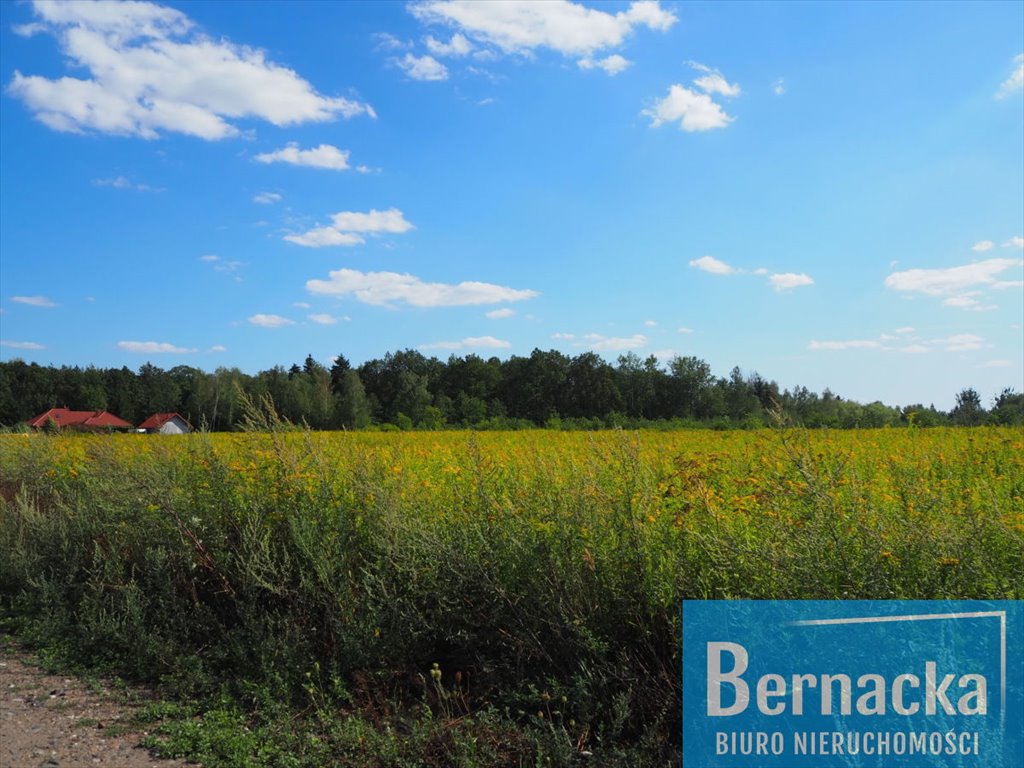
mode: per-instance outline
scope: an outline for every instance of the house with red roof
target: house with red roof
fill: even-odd
[[[51,424],[59,430],[69,429],[83,431],[106,432],[132,429],[132,425],[116,416],[105,411],[75,411],[65,408],[53,408],[27,422],[30,426],[37,429],[42,429]]]
[[[186,434],[192,432],[193,428],[188,421],[176,413],[159,413],[151,416],[139,425],[138,430],[139,432],[166,434]]]

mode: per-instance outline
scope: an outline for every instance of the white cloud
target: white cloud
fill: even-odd
[[[668,94],[664,99],[656,100],[652,106],[642,111],[641,114],[650,118],[652,127],[659,127],[665,123],[678,121],[682,130],[689,132],[700,132],[728,126],[735,119],[723,111],[722,107],[704,93],[699,93],[679,84],[670,85]]]
[[[337,323],[337,319],[330,314],[322,313],[317,313],[313,314],[309,314],[308,317],[314,323],[322,325],[332,325]]]
[[[995,246],[994,242],[990,240],[983,240],[976,243],[972,246],[972,250],[978,252],[982,252],[990,250]]]
[[[11,299],[13,302],[41,308],[52,308],[58,306],[56,303],[46,296],[34,295],[36,296],[12,296]]]
[[[552,334],[551,339],[557,340],[572,341],[576,339],[576,334],[570,333],[562,333],[561,332]]]
[[[986,368],[1008,368],[1013,366],[1012,361],[1005,359],[992,359],[977,367]]]
[[[604,337],[598,334],[588,334],[585,338],[594,342],[590,348],[595,352],[621,351],[641,348],[648,343],[647,337],[641,334],[635,334],[629,337]]]
[[[375,33],[371,36],[376,42],[375,50],[391,51],[406,50],[414,47],[411,42],[404,41],[397,37],[389,33]]]
[[[83,3],[39,2],[33,4],[37,25],[56,38],[70,66],[88,72],[88,79],[67,76],[55,79],[15,71],[7,92],[23,101],[36,118],[54,130],[72,132],[90,131],[154,139],[163,132],[182,133],[211,141],[238,135],[241,131],[232,121],[253,117],[280,126],[375,114],[369,105],[345,98],[323,96],[294,71],[269,61],[264,51],[198,33],[190,19],[178,10],[146,2],[121,3],[111,0]]]
[[[165,191],[145,184],[131,182],[133,181],[124,176],[118,176],[110,178],[94,179],[93,182],[96,186],[102,186],[111,187],[117,189],[129,189],[137,191]]]
[[[424,41],[429,52],[437,56],[447,56],[460,57],[468,55],[473,50],[473,46],[465,36],[459,33],[455,33],[448,43],[444,43],[431,36],[427,36]]]
[[[944,346],[947,351],[972,351],[982,349],[983,338],[974,334],[966,333],[962,333],[943,338],[935,339],[934,343]]]
[[[332,218],[334,228],[344,232],[377,233],[391,233],[398,234],[406,232],[415,227],[405,219],[401,210],[394,208],[383,211],[372,209],[367,213],[355,212],[341,212],[334,214]]]
[[[443,81],[448,79],[448,71],[446,66],[429,55],[417,56],[411,53],[406,53],[402,59],[393,60],[412,80],[427,81]]]
[[[601,69],[611,76],[617,75],[626,69],[633,63],[618,54],[614,54],[601,59],[595,59],[588,57],[584,57],[578,61],[578,66],[583,70]]]
[[[943,301],[943,305],[953,307],[978,311],[984,311],[996,309],[995,305],[982,305],[974,296],[979,292],[975,292],[959,295],[947,298]]]
[[[647,320],[643,322],[646,327],[655,327],[659,324],[656,321],[652,320]]]
[[[1024,237],[1018,236],[1013,236],[1007,241],[1003,244],[1003,247],[1011,247],[1020,249],[1024,249]]]
[[[311,305],[306,302],[294,302],[293,305],[294,307],[302,309],[310,309]]]
[[[0,340],[0,346],[16,349],[35,351],[43,350],[47,348],[43,345],[35,342],[27,341],[22,341]]]
[[[801,273],[782,273],[770,275],[769,280],[775,290],[780,291],[789,290],[794,288],[813,284],[814,280],[808,275]]]
[[[506,349],[512,346],[509,341],[498,339],[492,336],[485,336],[481,337],[471,337],[465,338],[460,341],[443,341],[420,345],[419,349],[440,349],[449,350],[472,349],[480,349],[484,348],[493,349]]]
[[[153,354],[167,353],[178,354],[182,354],[197,351],[194,349],[190,349],[179,347],[170,343],[150,341],[119,341],[117,344],[118,348],[132,353]]]
[[[227,351],[227,347],[217,344],[219,345],[214,345],[210,347],[208,351],[211,353],[221,353]]]
[[[257,154],[254,159],[258,162],[266,164],[281,162],[299,166],[312,167],[340,171],[349,169],[349,161],[350,152],[346,150],[341,150],[331,144],[321,144],[316,147],[304,150],[299,148],[297,143],[291,142],[285,147],[272,152]]]
[[[729,83],[720,71],[691,60],[688,64],[693,68],[705,74],[693,80],[694,84],[707,93],[714,94],[716,93],[728,97],[736,97],[742,92],[739,84]]]
[[[913,269],[890,274],[885,281],[886,287],[899,291],[918,292],[933,296],[949,295],[961,292],[972,287],[996,283],[996,276],[1007,270],[1024,264],[1021,259],[993,258],[987,260],[956,267],[933,269]]]
[[[214,271],[233,273],[245,264],[237,260],[226,260],[217,255],[209,254],[200,257],[200,260],[212,264]]]
[[[784,80],[783,78],[779,78],[773,82],[772,89],[773,93],[778,96],[785,94],[786,90]]]
[[[278,315],[272,314],[264,314],[260,313],[249,317],[248,322],[253,325],[269,328],[274,328],[293,325],[294,321]]]
[[[1024,280],[1015,280],[1013,281],[998,281],[992,284],[991,288],[995,290],[1000,290],[1018,288],[1024,287]]]
[[[340,232],[332,227],[318,227],[304,233],[287,235],[282,239],[306,247],[343,246],[351,246],[364,243],[365,239],[358,234]]]
[[[690,261],[689,266],[696,268],[702,271],[714,274],[725,275],[732,274],[738,272],[734,268],[712,256],[704,256]]]
[[[751,274],[758,275],[767,275],[770,271],[767,269],[762,267],[754,269]]]
[[[536,290],[516,289],[498,285],[473,281],[466,281],[456,284],[434,283],[425,282],[413,275],[390,272],[362,272],[350,269],[341,269],[329,273],[329,280],[309,280],[306,284],[307,290],[314,295],[353,296],[362,303],[381,306],[402,303],[417,307],[439,307],[490,304],[525,300],[540,295]]]
[[[823,351],[841,351],[853,349],[878,349],[881,345],[879,341],[869,340],[819,341],[813,339],[808,346],[808,350]]]
[[[501,308],[484,313],[486,317],[492,319],[502,319],[511,317],[516,314],[515,310],[508,308]]]
[[[620,46],[635,28],[642,26],[661,31],[669,29],[677,20],[675,14],[661,8],[657,0],[643,0],[631,3],[627,10],[614,14],[565,0],[549,0],[545,2],[530,0],[509,0],[485,3],[477,0],[428,0],[410,6],[410,12],[423,23],[438,23],[456,27],[473,39],[496,47],[506,53],[528,53],[538,48],[549,48],[565,55],[589,55],[597,51]]]
[[[694,332],[693,329],[686,327],[681,327],[677,329],[677,332],[683,334],[691,334]]]
[[[1024,90],[1024,52],[1014,57],[1014,68],[1008,78],[1001,84],[999,89],[995,95],[996,99],[1002,99],[1007,97],[1014,93]]]
[[[897,334],[909,334],[914,332],[915,328],[907,326],[901,327],[893,330],[893,332]]]
[[[262,192],[255,195],[252,199],[254,203],[261,204],[272,204],[280,201],[283,198],[280,194],[272,192]]]
[[[364,235],[395,234],[404,233],[414,228],[413,224],[405,219],[402,210],[393,208],[383,211],[372,209],[367,213],[355,212],[340,212],[333,215],[331,225],[312,229],[302,234],[287,235],[282,239],[307,247],[340,246],[350,246],[365,243]]]

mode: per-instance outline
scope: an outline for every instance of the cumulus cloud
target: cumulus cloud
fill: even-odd
[[[308,314],[308,319],[317,324],[324,325],[332,325],[338,322],[337,318],[329,314],[323,313]]]
[[[268,328],[276,328],[295,324],[293,320],[274,314],[264,314],[260,313],[249,317],[248,322],[253,325]]]
[[[631,3],[626,10],[613,14],[566,0],[549,0],[543,3],[532,0],[506,0],[502,2],[484,3],[477,0],[427,0],[410,6],[410,12],[422,22],[444,24],[458,29],[472,40],[495,47],[506,53],[527,54],[539,48],[547,48],[568,56],[589,56],[595,52],[620,46],[635,28],[644,27],[660,31],[668,30],[677,20],[675,14],[662,8],[657,0],[641,0]]]
[[[45,346],[36,342],[26,341],[0,340],[0,346],[16,349],[32,351],[46,350]]]
[[[506,349],[512,346],[509,341],[499,339],[492,336],[484,336],[480,337],[468,337],[458,341],[441,341],[420,345],[419,349],[433,349],[450,350],[473,349]]]
[[[177,346],[173,344],[165,342],[145,341],[119,341],[117,344],[118,348],[128,352],[145,354],[159,354],[163,353],[178,354],[182,354],[197,351],[194,349],[189,349]]]
[[[466,281],[455,284],[425,282],[416,276],[391,272],[362,272],[350,269],[342,269],[329,272],[329,280],[307,280],[306,287],[311,294],[341,297],[352,296],[362,303],[380,306],[403,304],[421,308],[476,305],[520,301],[538,296],[537,290],[518,289],[482,282]]]
[[[58,306],[54,301],[47,297],[39,295],[31,296],[12,296],[11,299],[13,302],[41,308],[52,308]]]
[[[614,54],[600,59],[595,59],[588,57],[584,57],[577,62],[579,67],[584,70],[601,69],[611,76],[617,75],[629,67],[633,63],[618,54]]]
[[[704,256],[690,261],[689,266],[693,267],[705,272],[722,275],[734,274],[738,271],[724,262],[717,259],[711,256]]]
[[[943,347],[948,351],[972,351],[981,349],[984,341],[982,337],[969,333],[961,333],[933,340],[933,343],[937,344]]]
[[[933,296],[939,296],[960,293],[977,286],[991,285],[997,281],[997,276],[1010,269],[1024,265],[1024,260],[1004,258],[993,258],[982,261],[955,267],[931,269],[913,269],[891,273],[885,280],[885,286],[896,291],[909,292],[918,292]]]
[[[272,192],[262,192],[253,196],[252,201],[258,204],[272,204],[280,201],[283,198],[280,194]]]
[[[232,273],[237,271],[245,264],[237,260],[228,260],[213,254],[208,254],[200,257],[201,261],[211,264],[214,270],[220,272]]]
[[[484,313],[486,317],[492,319],[503,319],[511,317],[516,314],[515,310],[508,308],[501,308]]]
[[[686,327],[681,327],[677,329],[677,332],[683,334],[691,334],[694,332],[693,329]]]
[[[37,20],[33,30],[53,34],[71,68],[89,73],[86,78],[66,76],[55,79],[15,71],[7,92],[22,101],[38,120],[54,130],[70,132],[97,132],[153,139],[165,132],[180,133],[208,140],[217,140],[238,135],[240,130],[233,120],[258,119],[282,126],[375,114],[370,106],[359,101],[323,95],[294,71],[268,60],[264,51],[202,34],[182,11],[152,3],[104,1],[73,3],[36,1],[32,7]]]
[[[208,352],[213,353],[221,353],[227,351],[227,347],[217,344],[219,345],[214,345],[209,348]]]
[[[372,36],[375,42],[375,50],[382,51],[393,51],[406,50],[413,47],[412,43],[401,39],[389,33],[384,32],[380,33],[374,33]]]
[[[1021,249],[1024,249],[1024,237],[1018,236],[1014,236],[1004,243],[1003,247],[1009,247]]]
[[[979,292],[968,292],[970,293],[949,297],[942,302],[944,306],[973,310],[974,311],[984,311],[996,309],[995,305],[987,304],[982,304],[975,296]]]
[[[722,73],[718,70],[692,60],[689,64],[692,68],[702,73],[700,77],[694,79],[693,83],[708,94],[718,94],[728,97],[738,96],[741,92],[740,85],[733,83],[729,83]]]
[[[778,96],[784,95],[786,91],[784,79],[782,78],[778,78],[773,82],[772,89],[773,93]]]
[[[146,192],[151,191],[157,192],[165,190],[140,183],[136,183],[124,176],[119,176],[115,177],[94,179],[93,182],[96,186],[107,187],[118,189],[127,189]]]
[[[1007,368],[1012,367],[1013,363],[1009,360],[1005,359],[992,359],[978,366],[982,368]]]
[[[814,280],[808,275],[801,273],[777,273],[769,276],[769,280],[771,284],[776,291],[784,291],[799,287],[813,284]]]
[[[623,351],[641,348],[647,345],[648,341],[647,337],[641,334],[635,334],[629,337],[607,337],[597,334],[588,334],[585,338],[593,343],[589,346],[593,351],[600,352]]]
[[[658,127],[668,122],[678,122],[681,129],[688,132],[700,132],[727,127],[734,119],[705,93],[699,93],[681,84],[672,84],[666,97],[655,101],[651,106],[643,110],[641,114],[651,119],[651,127]]]
[[[870,340],[853,340],[831,341],[821,341],[813,340],[809,342],[808,349],[816,351],[843,351],[853,349],[878,349],[881,345],[880,341]]]
[[[405,219],[403,212],[395,207],[384,211],[372,209],[368,212],[340,212],[333,215],[331,225],[315,228],[301,234],[291,234],[283,237],[287,241],[308,247],[339,246],[350,246],[365,243],[365,235],[401,234],[413,229],[414,225]]]
[[[576,339],[576,334],[570,333],[563,333],[560,332],[552,334],[551,339],[557,340],[572,341]]]
[[[460,57],[465,56],[473,51],[473,46],[465,36],[459,33],[455,33],[448,43],[444,43],[431,36],[427,36],[424,41],[427,48],[430,53],[436,56],[443,56]]]
[[[990,250],[995,246],[994,242],[990,240],[983,240],[976,243],[972,246],[972,250],[978,252],[982,252]]]
[[[350,168],[348,160],[351,153],[347,150],[341,150],[331,144],[321,144],[316,147],[308,149],[300,149],[297,143],[291,141],[286,147],[270,152],[258,154],[254,159],[258,162],[266,164],[275,163],[285,163],[300,166],[342,171]]]
[[[1024,90],[1024,52],[1016,56],[1013,61],[1014,67],[1010,75],[1006,80],[1002,82],[999,89],[995,95],[996,98],[1001,99],[1005,98],[1013,94]]]
[[[394,60],[395,64],[403,70],[410,79],[422,81],[443,81],[448,79],[449,74],[446,66],[430,55],[417,56],[407,52],[403,58]]]

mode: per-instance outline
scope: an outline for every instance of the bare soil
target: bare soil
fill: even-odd
[[[67,676],[50,674],[32,663],[30,656],[0,636],[0,768],[92,768],[96,766],[108,766],[112,768],[176,768],[187,765],[186,761],[157,759],[137,744],[147,733],[145,727],[131,723],[131,715],[152,698],[146,692],[105,681],[87,681]]]

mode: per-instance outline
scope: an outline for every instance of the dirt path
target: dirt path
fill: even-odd
[[[130,698],[141,700],[141,693],[114,689],[103,683],[89,683],[69,677],[49,674],[28,662],[28,656],[0,639],[0,768],[92,768],[97,765],[115,768],[174,768],[187,765],[183,760],[157,760],[146,750],[136,746],[141,738],[146,735],[145,726],[132,725],[129,716],[143,704],[130,702]]]

